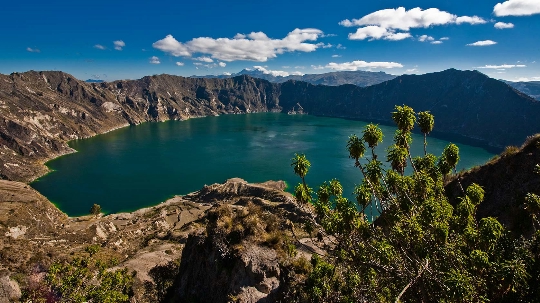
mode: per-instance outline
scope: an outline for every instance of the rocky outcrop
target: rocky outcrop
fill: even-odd
[[[540,125],[537,118],[540,114],[540,102],[518,92],[502,82],[489,78],[479,72],[448,70],[439,73],[401,76],[389,81],[364,88],[352,85],[332,86],[313,85],[304,82],[290,81],[280,84],[245,76],[223,79],[197,79],[167,75],[149,76],[142,79],[99,83],[85,83],[68,74],[60,72],[31,72],[0,75],[0,177],[7,180],[29,181],[45,173],[48,169],[42,164],[53,158],[74,151],[68,146],[67,141],[96,135],[129,125],[134,125],[148,121],[182,120],[200,116],[265,112],[288,112],[301,107],[304,113],[391,123],[389,114],[396,104],[406,104],[418,111],[429,110],[436,116],[436,128],[439,133],[474,139],[483,144],[500,148],[512,144],[519,144],[529,135],[540,132]]]
[[[282,297],[286,287],[282,284],[286,278],[283,273],[284,263],[296,257],[286,252],[288,245],[303,246],[302,242],[294,238],[295,225],[313,219],[312,214],[298,206],[290,194],[282,194],[283,183],[249,184],[239,179],[232,179],[223,184],[215,184],[204,188],[200,191],[187,197],[207,199],[215,204],[206,217],[206,229],[190,235],[183,251],[178,277],[165,302],[273,302]]]

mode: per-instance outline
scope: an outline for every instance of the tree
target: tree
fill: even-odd
[[[93,204],[93,205],[90,210],[90,214],[94,215],[98,215],[100,214],[102,210],[101,211],[101,206],[97,204]]]
[[[338,180],[322,183],[311,202],[318,225],[320,238],[332,243],[325,256],[313,255],[312,270],[294,292],[296,301],[307,302],[533,302],[538,302],[536,286],[540,278],[540,231],[531,239],[515,238],[494,218],[476,219],[476,211],[484,197],[484,190],[476,184],[469,185],[457,205],[452,205],[445,194],[444,176],[454,171],[459,159],[459,148],[454,144],[449,144],[440,157],[425,153],[412,159],[410,153],[410,131],[414,128],[415,116],[413,109],[404,105],[391,114],[398,126],[393,145],[388,149],[387,160],[391,166],[387,169],[374,156],[362,165],[366,144],[371,147],[379,141],[364,132],[362,139],[352,134],[347,143],[348,153],[362,173],[363,179],[354,190],[356,204],[342,195],[344,190]],[[532,213],[540,212],[539,199],[529,194],[527,206]],[[374,220],[368,220],[365,211],[368,205],[376,205],[378,217]],[[409,176],[404,173],[408,158],[415,169]],[[306,170],[302,177],[302,187],[306,187]]]
[[[428,154],[427,153],[427,135],[433,130],[434,124],[434,117],[429,111],[425,111],[423,112],[419,112],[418,115],[418,123],[420,127],[420,129],[424,136],[424,155]]]

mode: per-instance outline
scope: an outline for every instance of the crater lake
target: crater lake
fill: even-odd
[[[99,204],[106,213],[130,211],[160,203],[176,195],[183,195],[200,189],[205,185],[223,182],[236,176],[252,183],[270,180],[284,180],[288,185],[287,190],[291,192],[300,180],[293,172],[291,161],[295,153],[304,153],[312,165],[306,180],[311,187],[317,188],[322,182],[337,178],[342,182],[345,194],[351,198],[354,186],[362,181],[361,171],[354,167],[354,160],[348,158],[346,143],[351,134],[362,135],[362,130],[369,122],[303,115],[290,115],[278,113],[261,113],[242,115],[229,115],[156,123],[148,123],[124,128],[88,139],[74,140],[68,144],[78,152],[57,158],[46,164],[52,171],[30,184],[69,216],[87,215],[93,203]],[[460,149],[459,170],[483,164],[494,155],[482,148],[454,142]],[[380,125],[384,135],[383,142],[375,148],[380,160],[386,161],[386,148],[392,144],[395,127]],[[439,156],[449,142],[428,135],[428,152]],[[423,135],[413,133],[412,156],[423,156]],[[435,116],[435,131],[438,125]]]

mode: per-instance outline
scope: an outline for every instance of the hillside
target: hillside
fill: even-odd
[[[535,172],[535,165],[540,164],[540,134],[529,138],[520,148],[510,148],[484,165],[480,166],[459,174],[459,179],[464,189],[473,183],[479,184],[485,191],[484,202],[479,205],[477,215],[478,219],[490,216],[495,217],[511,230],[518,235],[522,234],[529,235],[533,234],[533,225],[531,217],[524,207],[524,201],[527,193],[534,193],[540,196],[540,175]],[[446,186],[447,194],[453,199],[453,203],[457,205],[458,199],[462,194],[456,176]]]
[[[45,161],[72,151],[66,141],[92,136],[129,125],[134,125],[149,121],[183,120],[188,118],[214,115],[265,112],[288,112],[300,104],[308,114],[386,122],[390,123],[389,114],[396,104],[406,104],[418,111],[429,110],[437,117],[435,129],[440,133],[473,139],[482,144],[498,148],[522,143],[527,136],[539,132],[540,103],[502,83],[478,72],[448,70],[431,74],[402,76],[380,84],[364,88],[352,85],[332,86],[314,85],[293,80],[278,84],[246,76],[224,79],[200,79],[166,75],[150,76],[141,79],[100,83],[86,83],[62,72],[31,72],[0,75],[0,142],[4,150],[0,156],[0,176],[7,180],[28,181],[46,172]]]

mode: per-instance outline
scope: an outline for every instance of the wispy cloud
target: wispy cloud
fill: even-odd
[[[538,81],[540,81],[540,77],[523,77],[519,78],[513,81],[521,82]]]
[[[338,63],[331,62],[324,67],[330,69],[341,71],[356,71],[361,69],[370,68],[383,69],[400,68],[404,66],[400,63],[392,62],[369,62],[358,60],[350,62]]]
[[[350,33],[348,37],[351,40],[364,40],[369,38],[369,41],[382,39],[387,40],[396,41],[406,39],[412,37],[410,33],[404,32],[396,32],[392,29],[385,28],[380,26],[372,25],[366,27],[358,28],[355,33]]]
[[[210,63],[214,62],[213,59],[209,58],[211,57],[206,57],[202,56],[202,57],[193,58],[193,60],[197,60],[198,61]]]
[[[418,37],[418,41],[422,42],[429,41],[433,41],[434,39],[433,37],[426,35],[422,35]]]
[[[502,65],[488,65],[477,67],[475,68],[486,69],[504,69],[519,68],[523,68],[527,66],[525,65],[514,65],[504,64]]]
[[[487,23],[487,21],[482,18],[475,16],[470,17],[468,16],[460,16],[462,17],[458,17],[455,19],[455,23],[459,25],[460,24],[467,23],[472,25],[483,24]]]
[[[154,64],[159,64],[161,63],[158,57],[157,56],[153,56],[149,59],[149,63]]]
[[[488,46],[497,44],[497,42],[490,40],[481,40],[483,41],[479,41],[472,43],[466,45],[468,46]]]
[[[99,44],[95,44],[97,45],[94,45],[94,48],[102,50],[104,50],[107,48],[104,46]]]
[[[262,72],[264,73],[262,74],[268,74],[277,77],[277,76],[286,77],[292,75],[302,75],[304,74],[298,71],[297,71],[289,73],[290,72],[275,70],[269,70],[266,68],[262,66],[253,66],[254,69],[259,71]]]
[[[497,3],[494,7],[493,13],[497,16],[526,16],[540,13],[540,1],[536,0],[509,0],[502,3]]]
[[[315,41],[324,34],[321,30],[310,28],[306,29],[296,29],[287,34],[287,36],[281,39],[272,39],[262,32],[253,32],[249,34],[236,34],[233,39],[227,38],[216,38],[204,37],[196,38],[184,43],[178,41],[171,35],[167,35],[165,38],[153,43],[153,47],[174,56],[190,57],[197,53],[209,55],[210,58],[228,62],[233,61],[242,60],[264,62],[286,52],[312,52],[323,45],[307,42],[311,41]]]
[[[217,64],[221,67],[226,67],[227,64],[224,62],[220,62]]]
[[[355,33],[349,33],[349,40],[363,40],[368,38],[372,40],[384,39],[397,41],[412,37],[408,32],[413,28],[427,28],[433,26],[451,24],[461,24],[465,23],[472,24],[483,24],[488,22],[482,18],[477,16],[458,16],[445,11],[442,11],[436,8],[431,8],[424,10],[418,7],[407,11],[403,6],[396,9],[386,9],[377,11],[367,15],[359,19],[347,20],[342,20],[339,24],[346,27],[359,27]]]
[[[441,44],[444,42],[439,40],[437,41],[433,41],[429,43],[434,44],[436,44],[434,45]]]
[[[183,66],[186,65],[182,62],[176,62],[175,64],[178,66]]]
[[[123,47],[125,47],[125,42],[121,40],[116,40],[118,41],[113,41],[114,47],[114,49],[119,51],[123,50]]]
[[[339,58],[343,56],[335,54],[330,57],[334,58]]]
[[[443,41],[451,39],[448,37],[441,37],[439,40]]]
[[[507,29],[514,28],[514,24],[512,23],[510,23],[498,22],[494,24],[494,27],[498,29]]]
[[[39,53],[41,52],[39,49],[35,48],[27,47],[26,49],[28,52]]]

